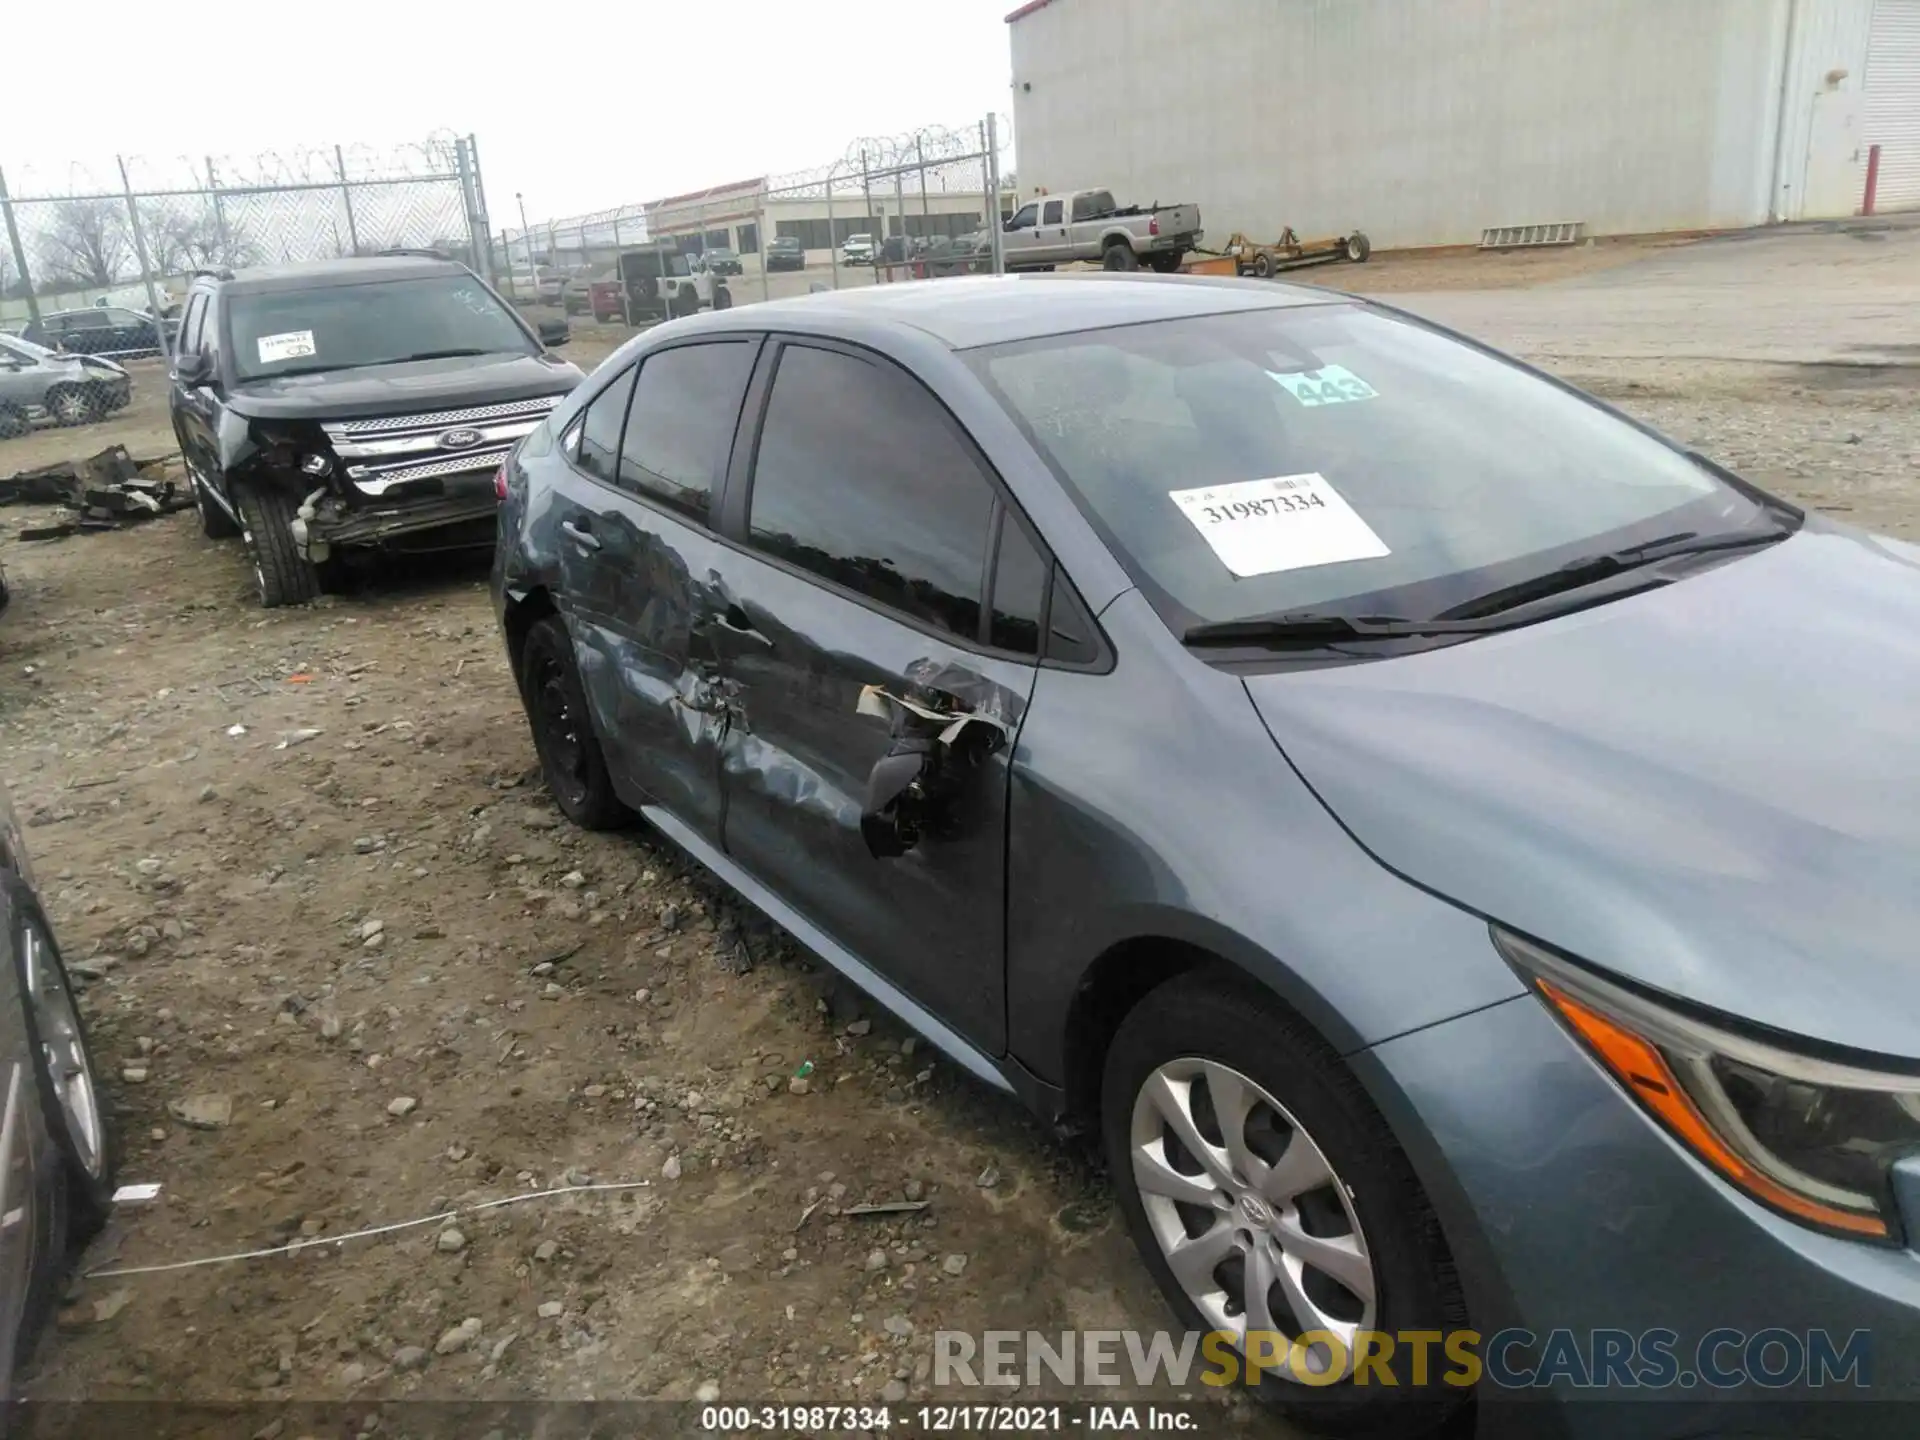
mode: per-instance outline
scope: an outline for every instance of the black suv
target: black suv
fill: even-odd
[[[253,556],[260,600],[265,607],[305,602],[328,588],[346,559],[378,552],[411,552],[488,547],[495,537],[495,473],[508,450],[583,379],[576,366],[546,351],[569,336],[565,321],[545,321],[533,329],[471,270],[443,257],[397,254],[254,270],[199,272],[190,287],[169,391],[171,415],[207,536],[244,535]]]

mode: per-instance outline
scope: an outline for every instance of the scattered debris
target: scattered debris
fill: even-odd
[[[230,1123],[232,1114],[232,1100],[229,1095],[216,1093],[195,1095],[169,1103],[167,1109],[180,1123],[192,1129],[213,1130],[224,1128]]]
[[[864,1204],[847,1208],[839,1212],[846,1217],[858,1217],[916,1213],[926,1210],[932,1202],[922,1201],[885,1202],[873,1204]]]
[[[112,1203],[116,1205],[129,1205],[149,1203],[159,1196],[162,1186],[159,1182],[141,1182],[122,1185],[116,1189],[112,1197]]]
[[[390,1101],[386,1108],[388,1113],[397,1118],[404,1118],[416,1108],[418,1102],[416,1098],[408,1096],[399,1096]]]
[[[451,1220],[463,1214],[474,1214],[553,1197],[592,1192],[616,1192],[648,1187],[650,1182],[644,1181],[604,1182],[581,1186],[566,1186],[511,1195],[398,1222],[338,1235],[317,1235],[262,1249],[146,1266],[104,1268],[87,1271],[84,1278],[93,1279],[170,1272],[289,1254],[321,1245],[343,1246],[348,1241],[373,1237]]]
[[[190,507],[195,503],[185,487],[173,479],[164,478],[162,467],[173,455],[135,460],[123,446],[115,445],[77,462],[69,461],[22,471],[0,481],[0,505],[23,503],[59,504],[77,513],[76,519],[52,525],[22,529],[20,540],[53,540],[84,532],[113,529]]]

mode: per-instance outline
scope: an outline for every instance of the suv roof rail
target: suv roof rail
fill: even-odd
[[[409,257],[430,258],[449,262],[454,258],[445,251],[423,247],[394,247],[383,249],[377,252],[377,256],[382,258],[395,257]]]
[[[192,278],[206,277],[224,281],[231,280],[235,277],[231,268],[224,266],[218,267],[205,267],[195,268],[191,273]]]

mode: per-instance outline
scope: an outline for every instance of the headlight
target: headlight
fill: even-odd
[[[1523,939],[1495,928],[1494,942],[1625,1089],[1695,1155],[1754,1199],[1811,1226],[1855,1237],[1893,1239],[1900,1229],[1887,1174],[1892,1161],[1920,1147],[1920,1076],[1813,1058],[1679,1013],[1598,977]]]

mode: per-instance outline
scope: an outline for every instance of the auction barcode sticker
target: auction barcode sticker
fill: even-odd
[[[257,344],[259,361],[264,364],[311,356],[317,352],[311,329],[259,337]]]
[[[1389,548],[1335,489],[1317,472],[1169,492],[1170,497],[1233,574],[1243,578],[1360,559],[1389,556]]]

